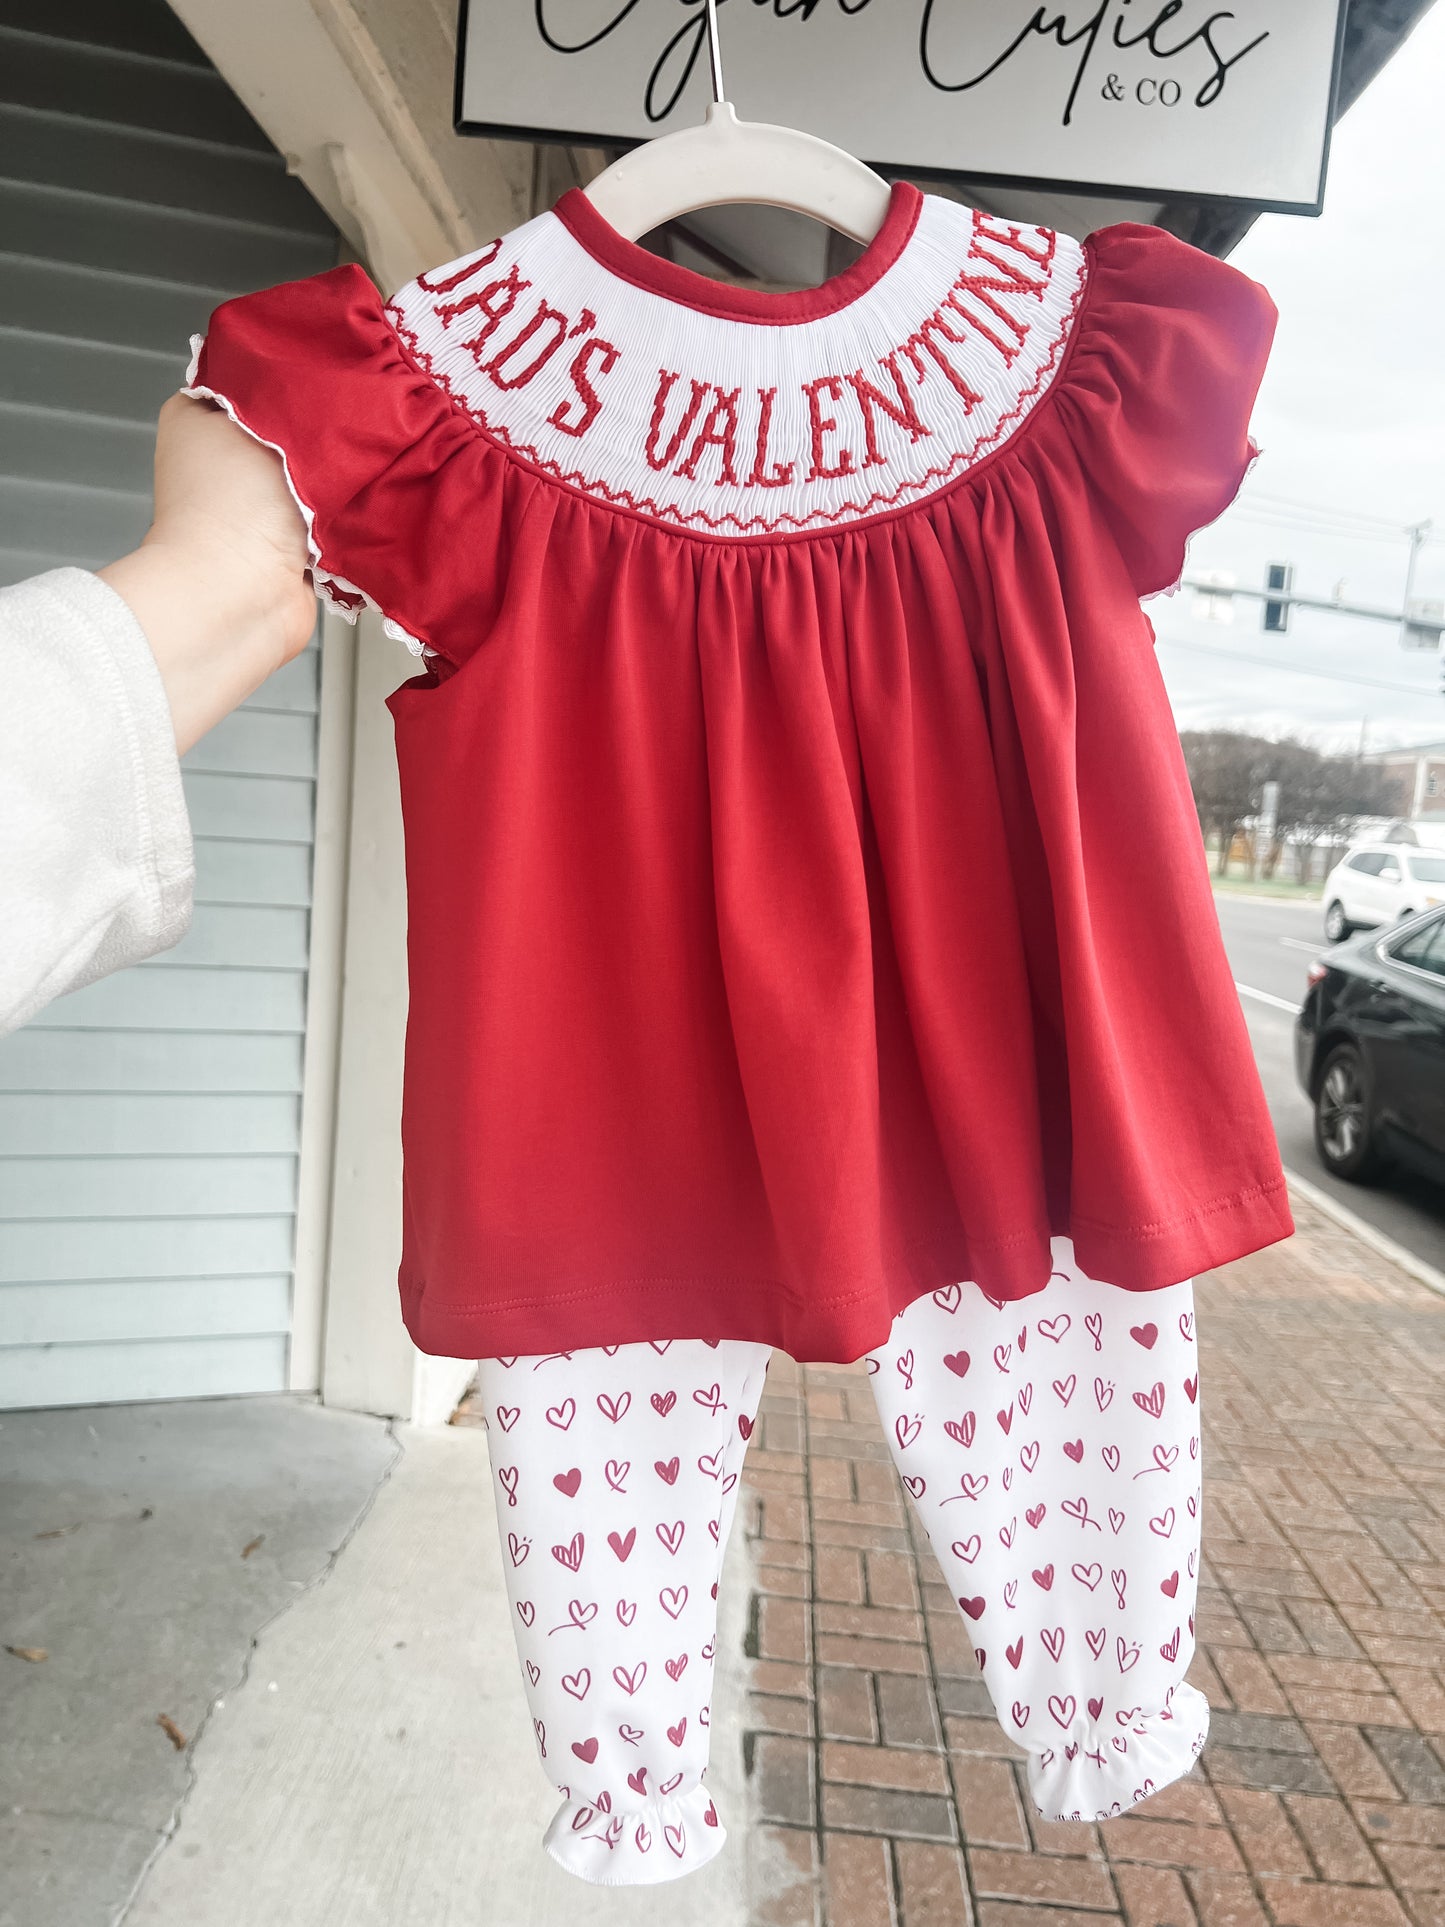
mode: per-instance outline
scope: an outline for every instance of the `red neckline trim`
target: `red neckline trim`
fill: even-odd
[[[887,212],[877,233],[854,262],[816,287],[790,292],[759,290],[722,282],[655,255],[615,230],[577,186],[564,191],[552,210],[579,243],[599,263],[623,279],[691,309],[714,316],[786,325],[813,320],[840,311],[872,286],[896,263],[915,230],[925,196],[912,182],[897,179],[892,186]]]

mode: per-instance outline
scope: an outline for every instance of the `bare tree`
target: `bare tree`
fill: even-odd
[[[1306,880],[1313,849],[1322,842],[1334,849],[1350,841],[1364,818],[1389,812],[1388,787],[1379,769],[1349,754],[1328,754],[1291,733],[1273,740],[1237,730],[1181,731],[1181,742],[1203,832],[1218,835],[1217,874],[1226,873],[1229,852],[1238,830],[1261,810],[1263,783],[1277,781],[1279,790],[1274,842],[1264,856],[1264,874],[1273,876],[1284,848],[1295,845],[1299,880]]]

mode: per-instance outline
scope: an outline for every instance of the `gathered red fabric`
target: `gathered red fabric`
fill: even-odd
[[[1007,1300],[1043,1289],[1059,1235],[1089,1275],[1137,1291],[1172,1285],[1292,1232],[1279,1154],[1217,922],[1198,820],[1142,597],[1177,580],[1188,535],[1228,506],[1254,453],[1247,426],[1276,319],[1264,288],[1161,231],[1128,222],[1074,242],[897,186],[882,233],[847,274],[799,296],[730,291],[615,236],[581,195],[385,300],[354,266],[221,304],[187,380],[281,453],[309,525],[317,586],[348,610],[368,601],[426,655],[391,698],[405,818],[411,995],[405,1069],[403,1315],[421,1349],[468,1358],[671,1337],[757,1339],[814,1362],[858,1359],[915,1296],[960,1280]]]

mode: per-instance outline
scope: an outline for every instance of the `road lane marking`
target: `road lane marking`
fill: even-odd
[[[1328,946],[1328,940],[1324,939],[1311,943],[1304,940],[1287,937],[1282,937],[1277,940],[1281,945],[1294,948],[1315,954]]]
[[[1236,979],[1235,986],[1237,991],[1243,996],[1249,996],[1296,1016],[1302,1006],[1288,1000],[1259,989],[1240,983]]]

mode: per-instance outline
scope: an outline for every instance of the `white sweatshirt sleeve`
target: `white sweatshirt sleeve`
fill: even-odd
[[[53,998],[177,943],[189,927],[194,887],[194,855],[169,707],[162,680],[143,631],[126,602],[94,572],[63,566],[0,590],[0,1034],[25,1023]]]

